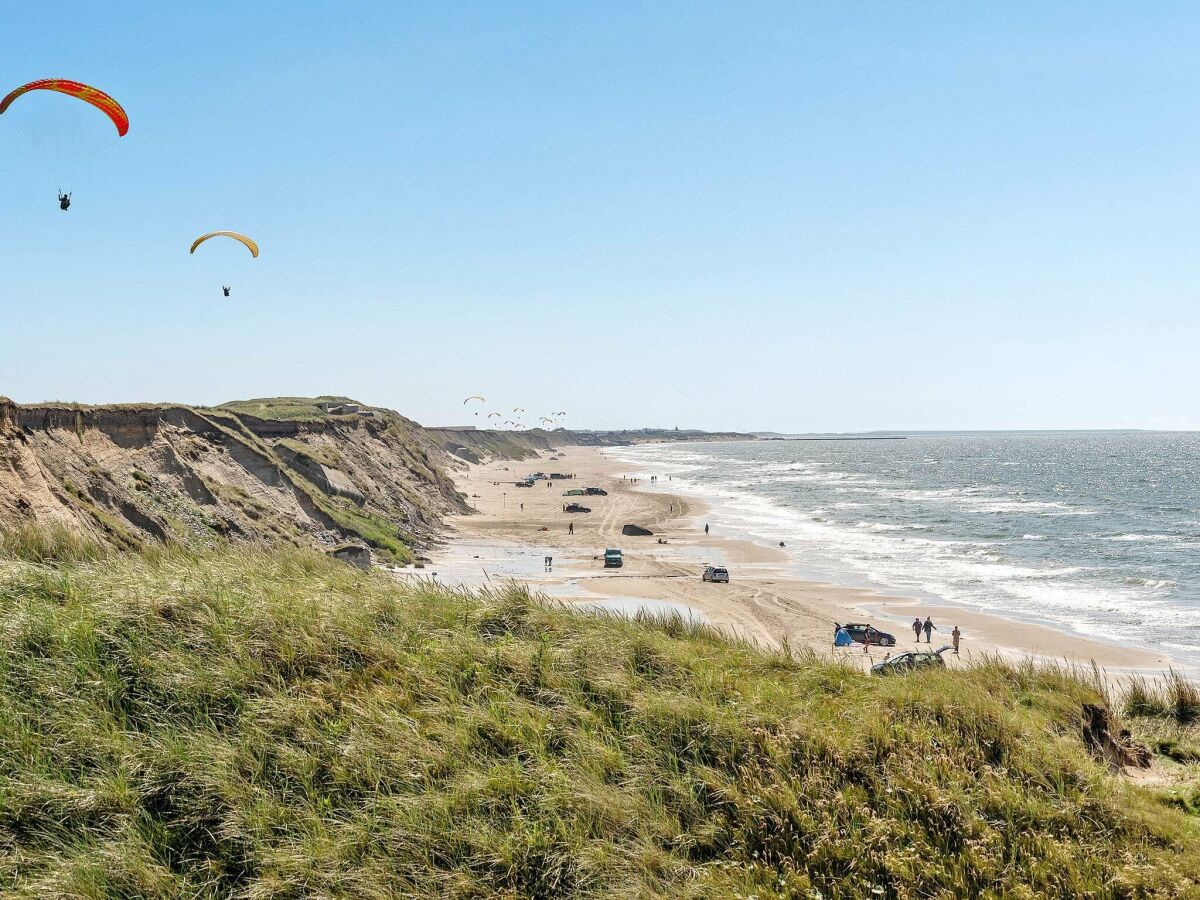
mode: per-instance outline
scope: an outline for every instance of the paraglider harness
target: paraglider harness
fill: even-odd
[[[223,286],[222,289],[225,297],[230,297],[231,288],[228,286]]]
[[[71,193],[63,193],[60,189],[58,196],[61,210],[66,211],[69,209],[71,201]]]

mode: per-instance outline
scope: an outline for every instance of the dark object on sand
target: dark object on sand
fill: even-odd
[[[628,536],[651,536],[654,534],[651,530],[635,524],[625,524],[622,529],[622,534]]]
[[[576,503],[570,503],[565,505],[564,512],[571,513],[590,513],[591,509],[580,504]]]
[[[372,564],[370,549],[365,546],[353,544],[342,544],[328,551],[331,556],[365,571],[370,571]]]
[[[1123,729],[1114,737],[1108,710],[1104,707],[1085,703],[1082,708],[1082,731],[1085,745],[1096,758],[1108,765],[1111,770],[1117,771],[1126,766],[1141,768],[1148,768],[1151,764],[1151,755],[1149,750],[1133,741],[1129,730]]]
[[[595,487],[587,487],[583,489],[583,494],[590,496],[607,496],[608,492],[603,489]]]

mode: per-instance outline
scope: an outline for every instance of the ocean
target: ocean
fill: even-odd
[[[633,464],[644,476],[659,475],[658,489],[699,496],[713,508],[705,515],[717,534],[749,538],[773,545],[784,541],[800,574],[806,577],[972,607],[1016,619],[1031,620],[1099,638],[1156,647],[1188,665],[1200,665],[1200,433],[1119,432],[994,433],[916,434],[897,440],[781,440],[754,442],[644,445],[607,451],[611,457]]]

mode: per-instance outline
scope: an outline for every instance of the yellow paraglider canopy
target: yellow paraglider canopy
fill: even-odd
[[[247,247],[254,258],[259,257],[259,248],[256,242],[247,236],[242,234],[230,231],[216,231],[197,238],[191,246],[190,253],[194,253],[201,244],[212,238],[220,236],[229,237],[242,243]]]

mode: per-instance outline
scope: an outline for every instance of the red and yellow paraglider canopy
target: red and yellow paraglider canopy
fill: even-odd
[[[103,112],[112,121],[120,136],[125,136],[129,129],[129,118],[122,106],[113,98],[97,88],[75,81],[64,79],[42,79],[22,86],[9,93],[0,103],[0,114],[4,113],[15,100],[26,93],[37,90],[48,90],[69,95],[88,103]]]

